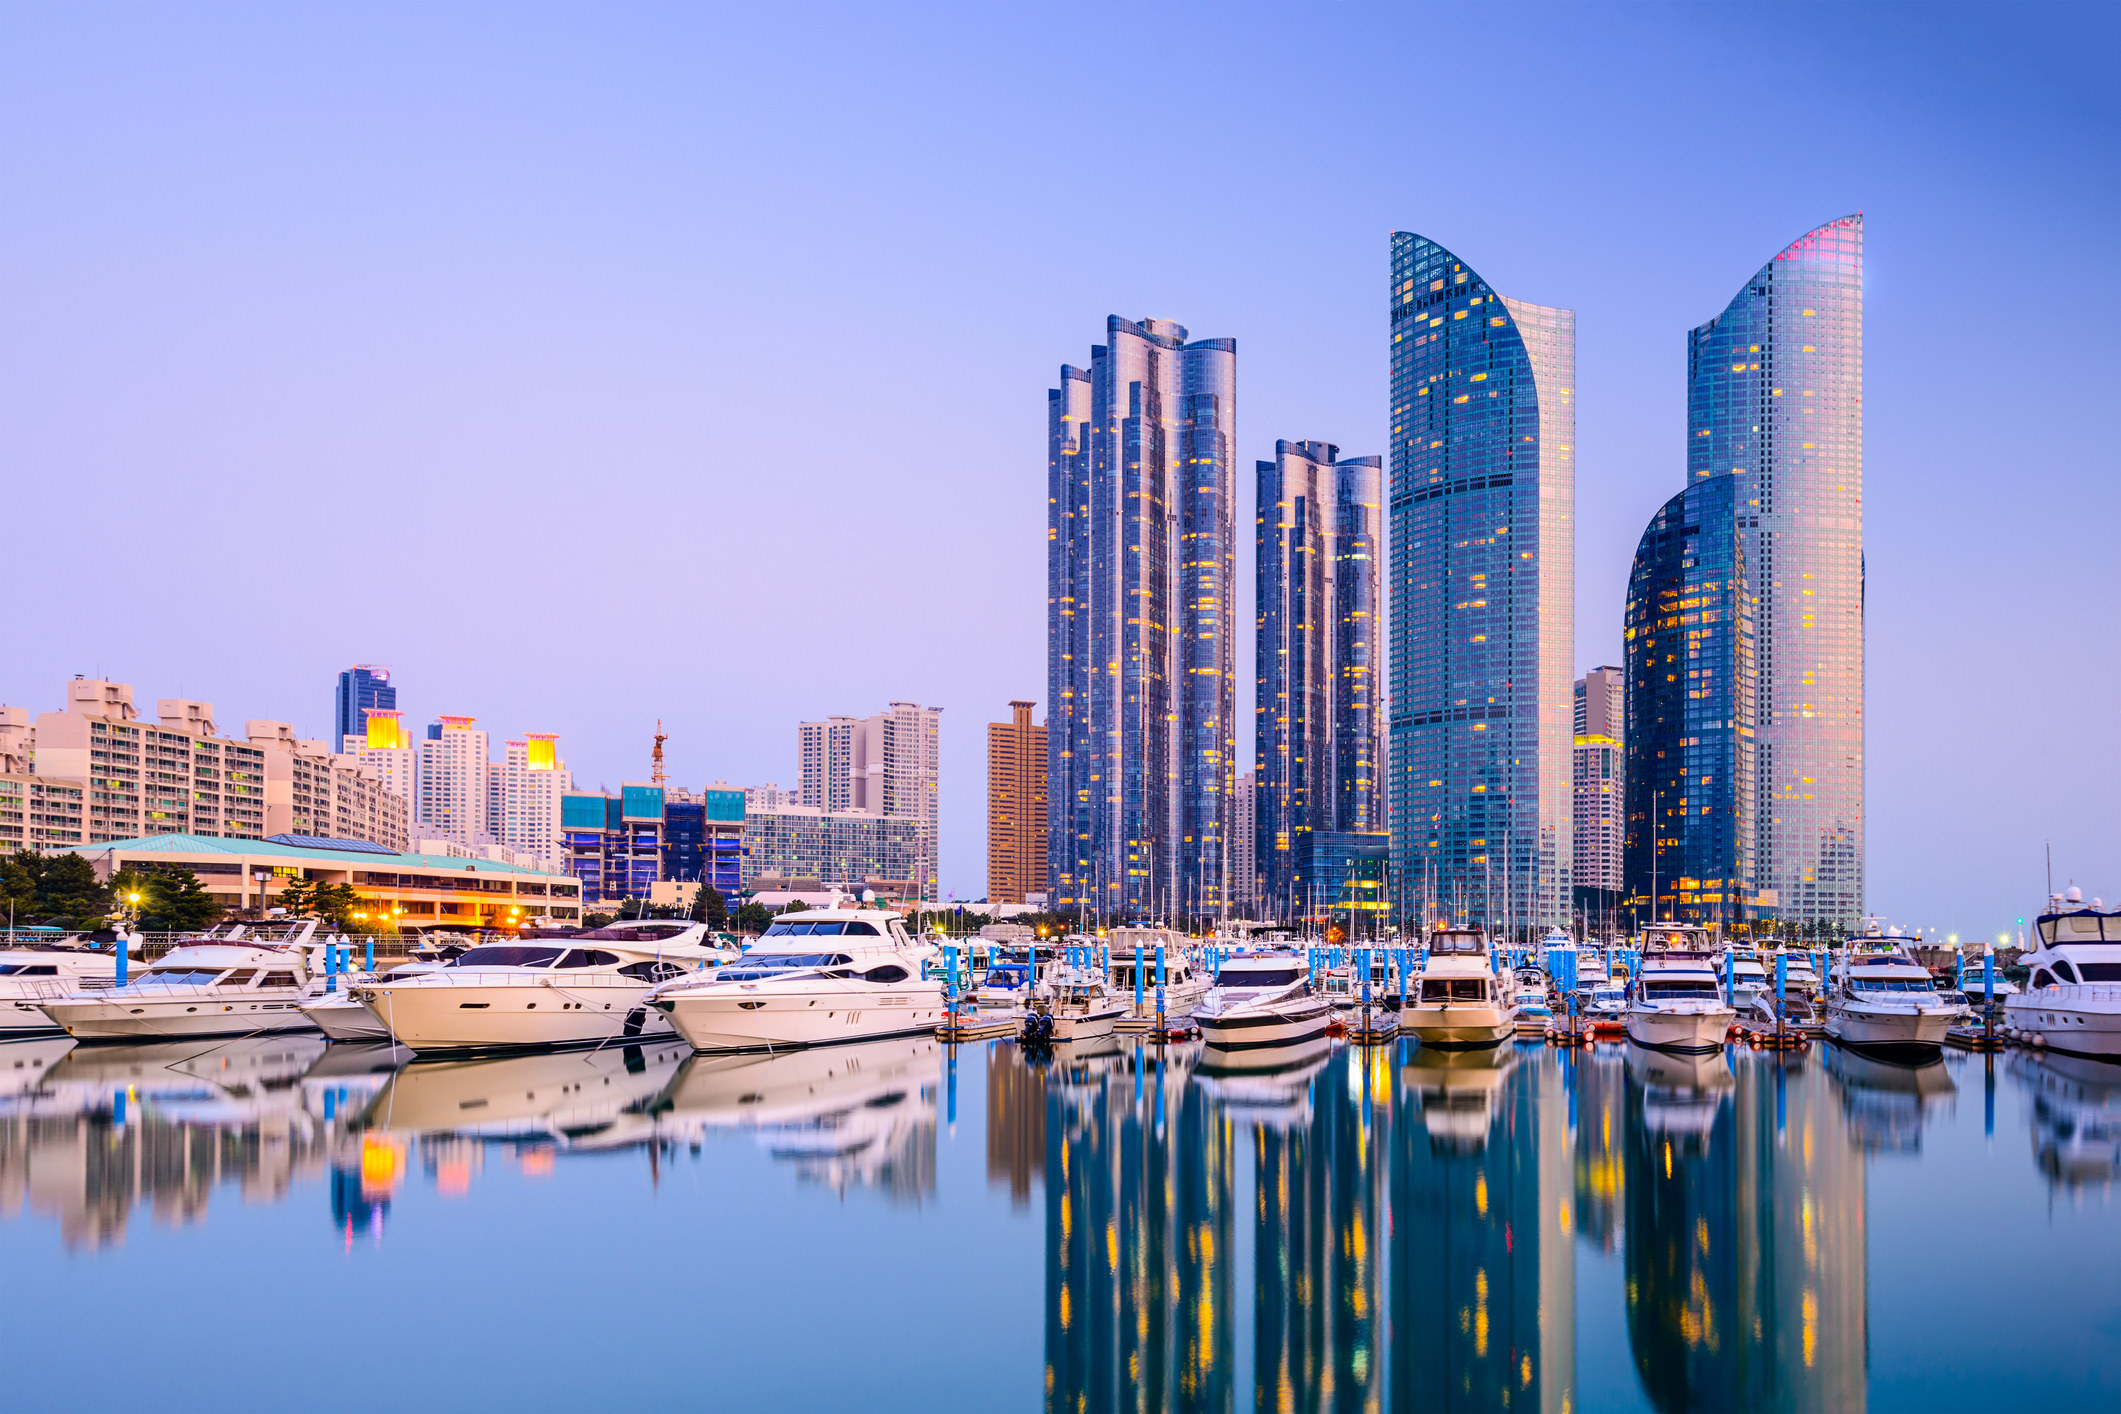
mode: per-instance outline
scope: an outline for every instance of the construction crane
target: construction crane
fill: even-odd
[[[666,778],[664,760],[664,743],[668,738],[662,730],[661,720],[657,719],[652,756],[652,783],[659,787],[665,784]]]

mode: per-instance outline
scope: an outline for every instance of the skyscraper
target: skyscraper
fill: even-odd
[[[1200,916],[1220,914],[1226,902],[1229,800],[1234,783],[1235,719],[1233,647],[1235,340],[1189,340],[1185,327],[1157,319],[1139,323],[1112,316],[1106,344],[1093,347],[1089,371],[1063,365],[1059,387],[1049,391],[1049,870],[1055,907]]]
[[[1287,918],[1304,908],[1319,877],[1312,855],[1321,835],[1337,832],[1374,832],[1383,829],[1380,716],[1377,710],[1382,532],[1382,460],[1378,456],[1340,460],[1337,448],[1327,443],[1278,441],[1275,460],[1257,462],[1255,873],[1265,880],[1264,908],[1274,917]]]
[[[1753,276],[1721,314],[1689,333],[1688,485],[1654,516],[1638,547],[1627,607],[1629,694],[1626,889],[1648,905],[1653,876],[1659,916],[1736,921],[1750,916],[1854,923],[1864,908],[1864,571],[1862,547],[1862,223],[1860,213],[1827,223],[1787,246]]]
[[[1619,896],[1621,887],[1624,791],[1624,670],[1618,666],[1600,666],[1575,681],[1574,696],[1573,793],[1572,828],[1574,848],[1573,874],[1576,908],[1589,919],[1604,919]]]
[[[371,709],[388,711],[396,708],[396,692],[387,665],[358,664],[343,671],[338,676],[335,698],[335,730],[330,742],[334,751],[345,750],[346,737],[364,735],[366,731],[366,712]]]
[[[472,717],[442,716],[428,727],[426,737],[418,743],[418,776],[413,832],[414,838],[438,838],[472,846],[492,843],[489,818],[489,744],[487,732],[476,728]]]
[[[1563,923],[1571,900],[1570,746],[1573,619],[1574,313],[1503,298],[1453,254],[1424,237],[1403,232],[1392,235],[1389,643],[1391,768],[1389,799],[1399,894],[1411,904],[1425,896],[1454,918],[1528,927]]]
[[[1044,726],[1031,722],[1032,701],[1011,701],[1012,722],[988,724],[988,785],[987,789],[988,901],[1017,904],[1025,902],[1025,895],[1043,893],[1046,886],[1046,821],[1047,757]]]
[[[571,775],[557,756],[557,737],[551,734],[535,733],[505,743],[501,760],[488,763],[487,831],[495,844],[539,857],[556,873],[565,867],[566,856],[561,837],[562,797],[571,787]]]

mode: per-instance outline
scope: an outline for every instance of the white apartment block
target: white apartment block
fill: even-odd
[[[571,775],[557,757],[557,738],[549,734],[529,734],[523,739],[506,742],[501,760],[488,765],[488,829],[494,843],[521,856],[535,857],[553,872],[564,872],[565,855],[561,840],[561,796],[571,788]]]
[[[441,716],[425,737],[417,742],[418,770],[414,809],[415,836],[447,840],[475,846],[493,843],[489,815],[489,742],[487,733],[475,727],[475,717]]]
[[[1574,881],[1577,887],[1618,892],[1622,886],[1622,846],[1624,830],[1624,726],[1623,669],[1599,666],[1575,682],[1574,699],[1573,779]]]
[[[839,716],[798,724],[799,804],[828,812],[849,811],[911,820],[916,823],[909,875],[922,899],[939,898],[939,774],[941,709],[894,701],[881,713],[865,718]]]

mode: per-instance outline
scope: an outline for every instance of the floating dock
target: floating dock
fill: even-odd
[[[1791,1050],[1808,1049],[1812,1038],[1800,1028],[1786,1027],[1779,1032],[1769,1027],[1740,1026],[1737,1030],[1737,1038],[1740,1044],[1748,1045],[1756,1049],[1775,1050]]]
[[[1017,1035],[1021,1028],[1021,1018],[1013,1013],[1008,1015],[967,1013],[936,1025],[935,1034],[938,1039],[947,1042],[965,1042]]]
[[[1394,1014],[1386,1011],[1376,1011],[1366,1020],[1358,1014],[1346,1022],[1346,1038],[1351,1045],[1366,1046],[1385,1044],[1397,1038],[1400,1032],[1399,1018]]]
[[[1969,1051],[1991,1053],[2004,1051],[2009,1043],[2000,1030],[1992,1031],[1982,1026],[1954,1026],[1946,1032],[1946,1043],[1956,1048]]]

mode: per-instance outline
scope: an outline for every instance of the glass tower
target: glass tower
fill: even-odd
[[[330,746],[335,753],[344,750],[347,736],[366,737],[366,715],[369,710],[392,711],[396,705],[396,691],[391,682],[390,668],[378,665],[356,665],[339,673],[335,698],[335,731]]]
[[[1659,903],[1690,917],[1857,921],[1864,909],[1862,435],[1862,226],[1860,213],[1825,224],[1786,247],[1751,278],[1721,314],[1689,335],[1688,484],[1646,530],[1629,588],[1628,889],[1646,902],[1654,865]]]
[[[1573,457],[1574,313],[1501,297],[1451,252],[1419,235],[1392,235],[1389,653],[1390,811],[1397,894],[1412,911],[1426,903],[1459,920],[1527,928],[1565,923],[1571,902],[1571,732],[1573,709]]]
[[[1271,917],[1284,919],[1333,898],[1316,899],[1312,847],[1325,832],[1373,832],[1383,829],[1380,720],[1376,704],[1382,532],[1382,458],[1340,458],[1331,443],[1277,441],[1275,460],[1257,462],[1256,596],[1255,870],[1266,886],[1264,905]]]
[[[1094,347],[1089,371],[1063,366],[1059,388],[1049,390],[1049,864],[1054,907],[1166,916],[1219,916],[1227,899],[1227,842],[1235,756],[1234,650],[1229,609],[1235,571],[1234,488],[1235,341],[1189,339],[1182,325],[1112,317],[1106,344]]]

